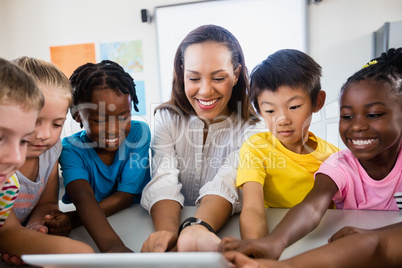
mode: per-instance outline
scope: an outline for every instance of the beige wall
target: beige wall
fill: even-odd
[[[144,80],[147,92],[146,97],[149,103],[159,103],[158,65],[155,23],[141,23],[140,10],[145,8],[153,13],[156,6],[193,2],[189,0],[149,0],[145,1],[135,0],[24,0],[0,0],[0,30],[2,34],[0,44],[0,57],[11,59],[22,55],[26,55],[50,60],[49,46],[91,42],[108,42],[128,40],[143,40],[144,72],[138,75],[135,79]],[[322,81],[323,89],[327,91],[327,104],[324,110],[315,117],[312,128],[314,132],[332,142],[337,144],[337,101],[339,89],[346,79],[356,71],[371,58],[372,49],[371,34],[388,21],[402,21],[402,0],[323,0],[319,4],[309,4],[309,53],[323,68],[323,77]],[[266,58],[265,53],[261,51],[261,57]],[[144,120],[149,122],[149,114]]]

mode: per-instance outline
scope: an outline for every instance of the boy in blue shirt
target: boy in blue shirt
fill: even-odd
[[[77,211],[69,213],[74,227],[83,224],[97,245],[101,252],[132,252],[124,244],[107,221],[106,217],[130,206],[133,202],[138,201],[143,188],[150,179],[149,162],[149,154],[150,134],[149,127],[144,123],[131,120],[132,105],[137,112],[138,99],[136,95],[134,82],[130,75],[119,65],[111,61],[103,61],[97,64],[88,63],[76,69],[70,79],[73,89],[73,104],[71,110],[72,117],[86,130],[63,139],[63,148],[60,160],[66,193],[63,198],[63,202],[68,203],[73,202]]]

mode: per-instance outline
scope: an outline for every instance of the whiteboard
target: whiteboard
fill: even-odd
[[[244,53],[246,65],[249,72],[271,54],[280,49],[287,48],[297,49],[307,53],[307,0],[218,0],[156,7],[155,14],[156,29],[158,48],[160,88],[162,102],[170,99],[173,74],[173,63],[176,50],[183,38],[192,30],[204,24],[216,24],[229,30],[239,41]]]

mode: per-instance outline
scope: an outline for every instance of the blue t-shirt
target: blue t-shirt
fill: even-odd
[[[100,159],[93,147],[93,143],[86,134],[86,131],[82,131],[63,139],[62,143],[63,147],[60,159],[61,169],[65,187],[72,181],[80,179],[84,179],[88,181],[94,191],[95,196],[98,202],[106,198],[117,191],[125,192],[137,195],[134,201],[138,203],[143,189],[150,179],[149,159],[150,131],[148,125],[142,122],[136,121],[131,121],[131,129],[127,137],[117,150],[112,165],[108,166]],[[62,199],[63,203],[72,203],[70,198],[66,192]]]

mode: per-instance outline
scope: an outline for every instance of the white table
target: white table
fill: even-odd
[[[402,222],[402,212],[396,211],[374,211],[352,210],[328,210],[324,216],[319,226],[309,234],[286,249],[282,254],[280,259],[285,259],[306,251],[326,244],[329,237],[341,228],[348,225],[364,228],[376,228],[395,223]],[[147,211],[139,205],[135,205],[107,218],[114,229],[128,247],[136,252],[140,252],[143,243],[154,229],[151,218]],[[235,214],[229,220],[225,227],[217,233],[221,237],[228,236],[232,236],[240,238],[239,223],[239,214]],[[271,231],[286,214],[289,209],[277,209],[271,208],[267,210],[268,225]],[[97,247],[87,232],[84,227],[79,227],[71,231],[70,237],[77,240],[82,241],[93,247],[98,253],[99,251]],[[184,207],[182,213],[182,220],[195,214],[196,207]],[[0,261],[0,267],[16,267],[6,265]]]
[[[352,210],[328,210],[317,228],[309,234],[286,249],[281,256],[281,259],[285,259],[306,251],[326,244],[328,239],[333,234],[341,228],[348,225],[364,228],[375,228],[402,221],[402,212],[396,211],[374,211]],[[136,252],[140,252],[143,243],[154,230],[151,218],[146,210],[139,205],[134,205],[129,208],[114,215],[108,218],[111,225],[126,245],[128,247]],[[231,236],[240,238],[239,223],[239,214],[234,214],[223,229],[218,232],[218,237]],[[271,231],[285,215],[288,209],[277,209],[271,208],[267,210],[268,225]],[[99,252],[95,244],[83,226],[75,229],[71,232],[70,237],[87,243]],[[182,213],[182,220],[195,214],[196,207],[184,207]]]

